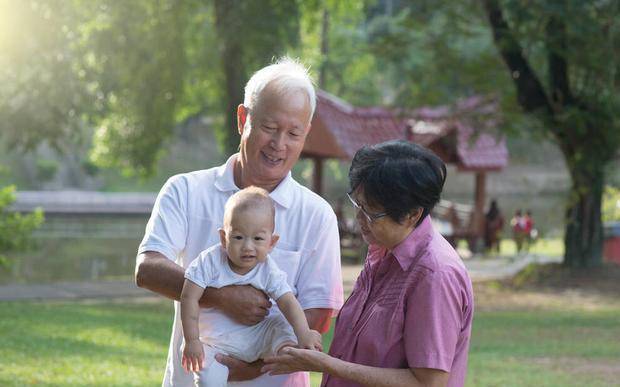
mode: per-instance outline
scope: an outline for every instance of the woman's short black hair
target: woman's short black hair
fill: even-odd
[[[353,159],[349,172],[350,193],[361,187],[368,205],[383,207],[388,215],[395,221],[400,223],[407,215],[417,208],[423,208],[423,213],[418,224],[425,218],[439,201],[446,177],[446,167],[442,160],[431,151],[424,147],[404,140],[394,140],[371,146],[365,146],[357,151]]]

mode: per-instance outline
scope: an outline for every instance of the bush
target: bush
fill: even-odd
[[[44,220],[43,211],[39,208],[32,213],[28,214],[24,214],[10,211],[9,207],[15,200],[15,186],[11,185],[0,189],[0,266],[7,266],[9,261],[5,254],[15,250],[26,249],[29,245],[31,232],[42,224]]]
[[[37,176],[38,180],[45,182],[52,180],[56,174],[59,168],[59,163],[53,160],[43,159],[36,159]]]
[[[620,221],[620,188],[615,188],[607,185],[603,194],[602,218],[604,222],[613,221]]]

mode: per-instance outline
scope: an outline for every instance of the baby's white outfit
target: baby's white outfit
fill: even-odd
[[[221,352],[249,363],[273,354],[286,342],[298,342],[292,328],[281,313],[273,310],[262,322],[252,326],[239,324],[215,308],[201,308],[199,318],[199,332],[205,355],[204,368],[199,372],[193,374],[196,386],[218,387],[227,385],[228,368],[215,360],[215,355]],[[230,267],[226,253],[219,243],[204,251],[190,264],[185,273],[185,278],[203,288],[209,287],[218,288],[230,285],[250,285],[265,292],[271,299],[276,300],[291,290],[286,280],[286,275],[269,256],[265,261],[257,264],[251,271],[244,275],[237,274]]]

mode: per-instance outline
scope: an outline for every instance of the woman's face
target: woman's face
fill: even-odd
[[[388,249],[392,249],[405,239],[413,230],[423,210],[419,210],[408,216],[400,223],[396,222],[389,216],[382,216],[371,221],[364,213],[364,210],[372,218],[374,214],[379,214],[384,213],[385,209],[376,205],[370,205],[366,200],[362,189],[358,187],[351,195],[351,197],[363,211],[358,209],[356,214],[356,218],[361,230],[363,239],[369,244],[379,245]]]

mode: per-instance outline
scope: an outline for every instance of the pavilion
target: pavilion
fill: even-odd
[[[467,238],[471,243],[483,235],[484,227],[484,216],[486,172],[502,170],[508,164],[508,154],[504,137],[498,134],[497,128],[499,124],[497,100],[480,96],[473,96],[459,101],[453,106],[424,107],[411,111],[394,111],[379,107],[359,108],[352,105],[320,89],[317,93],[317,108],[311,124],[312,128],[308,136],[301,156],[314,160],[313,190],[320,194],[322,190],[322,172],[324,160],[332,158],[351,160],[356,151],[363,146],[396,139],[404,139],[426,146],[432,150],[447,163],[456,165],[458,171],[471,172],[475,174],[474,206],[464,225],[455,231],[457,238]]]

